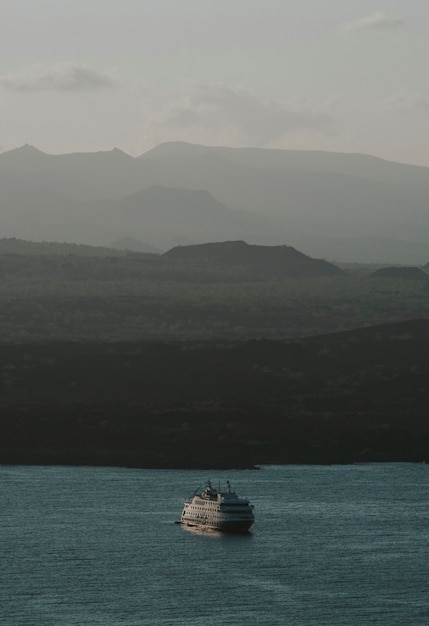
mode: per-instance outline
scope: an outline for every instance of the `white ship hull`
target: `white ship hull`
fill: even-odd
[[[181,524],[192,527],[207,528],[223,532],[242,533],[247,532],[254,522],[253,507],[247,499],[238,497],[235,493],[231,491],[228,482],[228,490],[224,492],[214,489],[209,482],[204,491],[185,501],[181,519]]]

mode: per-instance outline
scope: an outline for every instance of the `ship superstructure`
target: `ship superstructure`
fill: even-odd
[[[209,480],[203,489],[199,488],[194,492],[193,496],[185,500],[181,518],[181,523],[188,526],[200,527],[204,527],[225,532],[247,532],[253,523],[254,519],[253,507],[247,498],[240,498],[231,488],[229,481],[227,481],[227,487],[225,491],[213,487]]]

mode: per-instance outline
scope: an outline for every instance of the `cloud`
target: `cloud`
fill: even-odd
[[[369,16],[352,21],[344,25],[343,29],[347,32],[373,31],[376,30],[392,30],[400,27],[403,25],[404,21],[402,17],[396,17],[390,16],[384,11],[379,11]]]
[[[99,72],[88,67],[71,64],[61,64],[48,68],[36,66],[24,71],[0,77],[0,83],[3,88],[14,91],[91,91],[115,87],[117,80],[113,72]]]
[[[286,134],[298,130],[309,129],[321,132],[328,132],[332,120],[324,107],[311,107],[308,103],[297,107],[289,107],[276,102],[262,100],[241,87],[231,87],[221,83],[201,83],[190,81],[183,81],[181,96],[161,107],[153,109],[147,113],[145,127],[143,132],[145,143],[155,144],[167,140],[178,140],[233,145],[268,146]]]
[[[406,113],[418,112],[429,113],[429,99],[417,93],[411,93],[404,89],[388,98],[388,103],[398,111]]]

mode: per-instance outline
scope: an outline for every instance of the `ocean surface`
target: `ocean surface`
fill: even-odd
[[[257,471],[204,472],[97,468],[0,466],[1,505],[0,590],[0,623],[9,626],[41,626],[98,625],[109,626],[278,625],[350,625],[429,626],[429,508],[428,495],[429,465],[394,464],[345,466],[269,466]],[[255,525],[247,536],[229,536],[207,531],[187,530],[173,522],[180,518],[183,499],[209,478],[215,483],[228,478],[239,495],[247,496],[255,506]]]

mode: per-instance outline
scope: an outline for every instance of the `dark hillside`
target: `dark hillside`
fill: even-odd
[[[418,320],[400,324],[388,325],[291,342],[259,340],[240,342],[49,343],[1,346],[0,355],[2,394],[0,410],[0,463],[56,463],[134,465],[144,467],[240,467],[266,463],[347,463],[363,461],[422,461],[429,458],[428,380],[429,320]]]
[[[429,304],[429,291],[421,281],[368,277],[369,271],[348,270],[343,272],[324,262],[312,259],[287,246],[271,247],[246,246],[243,242],[179,248],[163,255],[111,251],[104,249],[63,244],[35,243],[0,239],[0,343],[43,341],[140,341],[144,339],[222,340],[260,338],[282,339],[303,337],[389,322],[426,317]],[[216,252],[214,258],[200,259],[200,250]],[[334,274],[319,275],[327,269]]]

